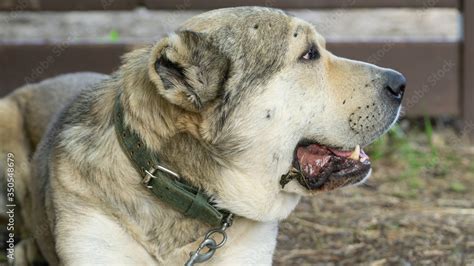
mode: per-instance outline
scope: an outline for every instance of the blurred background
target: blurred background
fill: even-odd
[[[292,215],[281,224],[274,262],[279,265],[474,265],[474,0],[304,0],[286,1],[272,0],[260,1],[244,0],[212,1],[180,0],[0,0],[0,96],[4,96],[20,85],[41,80],[62,73],[81,71],[92,71],[110,73],[118,67],[122,54],[136,47],[152,43],[177,28],[185,19],[210,9],[230,6],[255,5],[281,8],[312,23],[328,40],[328,49],[338,55],[365,61],[399,70],[407,77],[408,83],[402,119],[390,132],[369,147],[368,152],[372,159],[374,172],[370,180],[362,186],[321,194],[316,197],[303,200]]]

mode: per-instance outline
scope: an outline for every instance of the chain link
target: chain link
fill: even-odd
[[[207,232],[205,236],[203,241],[201,242],[199,246],[194,252],[190,252],[190,257],[184,266],[192,266],[195,264],[204,262],[212,258],[217,249],[221,248],[225,244],[227,240],[227,236],[226,231],[232,224],[233,214],[229,214],[223,221],[221,227],[212,229]],[[219,235],[223,238],[218,244],[215,239],[215,235]],[[203,251],[204,247],[208,249],[207,251]]]

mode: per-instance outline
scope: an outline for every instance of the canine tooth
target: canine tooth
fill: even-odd
[[[360,163],[361,161],[362,163],[366,161],[367,159],[367,157],[361,157],[360,159]]]
[[[352,154],[351,154],[349,158],[353,159],[354,160],[359,160],[360,154],[360,147],[358,144],[355,148],[355,149]]]

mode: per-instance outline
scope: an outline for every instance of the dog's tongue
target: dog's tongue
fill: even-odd
[[[296,154],[299,164],[301,173],[302,171],[305,176],[316,176],[320,174],[325,166],[329,161],[332,155],[332,153],[326,148],[322,146],[314,144],[312,144],[308,146],[302,146],[298,148]]]

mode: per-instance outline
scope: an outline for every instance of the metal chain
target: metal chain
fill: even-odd
[[[190,252],[190,257],[184,266],[192,266],[195,264],[204,262],[212,258],[216,250],[222,247],[226,243],[227,239],[227,235],[225,231],[232,225],[233,218],[233,214],[229,214],[223,221],[221,227],[212,229],[207,232],[205,236],[203,241],[201,242],[199,246],[194,252]],[[212,237],[216,235],[222,235],[222,239],[218,244],[214,237]],[[208,248],[208,250],[204,252],[201,251],[205,248]]]

